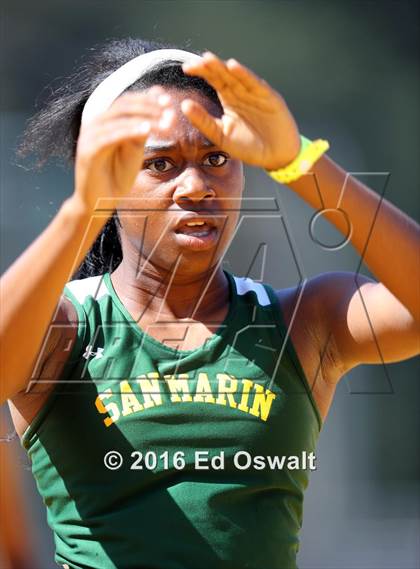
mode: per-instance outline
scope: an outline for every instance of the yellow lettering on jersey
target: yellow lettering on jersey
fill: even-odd
[[[253,387],[257,393],[255,394],[253,403],[252,407],[249,411],[249,413],[266,421],[268,417],[272,403],[276,396],[275,394],[268,389],[264,390],[264,387],[255,383]]]
[[[112,402],[109,402],[104,405],[103,400],[107,399],[113,396],[112,390],[109,388],[104,391],[104,392],[99,394],[95,401],[96,407],[101,414],[106,413],[110,415],[104,419],[104,423],[107,427],[109,426],[118,420],[120,416],[120,412],[116,403]]]
[[[164,378],[168,385],[169,389],[171,393],[171,402],[191,402],[192,398],[189,391],[188,378],[189,378],[188,374],[179,374],[177,378],[175,375],[164,375]],[[182,397],[178,396],[178,391],[182,391]]]
[[[253,382],[248,379],[242,379],[242,382],[243,388],[241,400],[238,406],[238,409],[244,412],[249,412],[249,408],[247,404],[248,402],[250,391],[253,385]]]
[[[125,416],[132,414],[134,412],[138,412],[143,410],[143,405],[141,405],[136,396],[133,392],[127,380],[120,382],[121,399],[122,407],[122,415]]]
[[[238,381],[232,376],[222,373],[217,373],[218,385],[218,396],[216,400],[216,404],[226,405],[226,395],[228,400],[230,408],[236,408],[237,404],[233,396],[233,393],[236,393]]]
[[[210,384],[207,373],[201,372],[198,374],[198,378],[196,388],[196,392],[193,398],[193,402],[215,403],[215,399],[212,393]]]
[[[146,375],[150,380],[145,378],[145,376],[140,376],[137,380],[140,386],[144,400],[143,402],[144,408],[148,408],[161,405],[162,401],[160,390],[159,374],[156,372],[151,372]]]

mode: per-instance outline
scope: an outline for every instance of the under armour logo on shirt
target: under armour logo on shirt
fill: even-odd
[[[84,353],[82,357],[86,359],[88,359],[92,356],[94,356],[94,358],[99,358],[104,357],[104,348],[98,347],[96,353],[93,349],[93,345],[87,345]]]

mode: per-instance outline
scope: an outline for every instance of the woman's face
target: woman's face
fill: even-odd
[[[231,159],[229,155],[205,138],[184,116],[180,107],[182,100],[188,97],[198,101],[213,116],[221,116],[218,106],[203,95],[195,91],[182,91],[171,88],[165,91],[170,95],[175,115],[171,128],[163,134],[152,133],[146,143],[143,168],[139,173],[123,209],[118,210],[121,226],[121,236],[123,256],[138,265],[140,255],[154,265],[167,270],[173,270],[175,262],[179,260],[177,274],[196,274],[208,270],[217,263],[227,247],[234,232],[239,215],[241,197],[243,190],[243,167],[240,161]],[[185,223],[200,223],[192,226]]]

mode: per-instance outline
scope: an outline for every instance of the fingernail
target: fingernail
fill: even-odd
[[[167,94],[163,94],[158,97],[158,104],[161,106],[165,106],[171,101],[171,97]]]
[[[140,135],[145,134],[147,134],[150,130],[151,126],[150,122],[144,121],[146,122],[142,122],[137,128],[137,131]]]
[[[170,109],[165,109],[162,114],[162,116],[159,122],[159,128],[164,129],[168,128],[169,127],[173,117],[173,111]]]

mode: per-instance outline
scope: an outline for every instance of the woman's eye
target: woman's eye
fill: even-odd
[[[213,153],[206,157],[204,161],[205,165],[209,165],[214,167],[218,167],[222,166],[226,163],[228,159],[226,155],[219,153]]]
[[[154,172],[158,172],[160,173],[169,171],[173,166],[171,162],[166,159],[160,158],[151,161],[147,163],[146,167]]]

